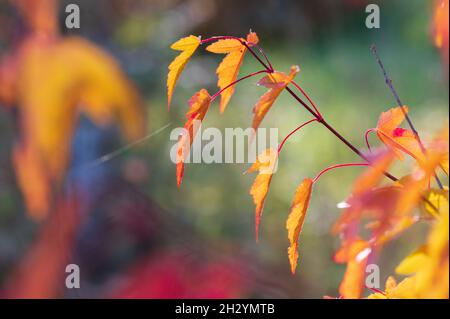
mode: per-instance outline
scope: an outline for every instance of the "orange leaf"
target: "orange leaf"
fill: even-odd
[[[393,160],[392,152],[386,152],[378,155],[375,159],[371,160],[371,164],[367,170],[363,174],[358,177],[354,183],[352,193],[356,196],[363,194],[369,191],[379,184],[380,180],[384,177],[384,172],[389,168]]]
[[[88,215],[82,210],[76,202],[80,199],[74,198],[64,200],[58,200],[56,204],[53,212],[45,222],[26,253],[14,268],[14,271],[7,283],[5,291],[7,298],[18,299],[37,299],[62,298],[67,289],[64,284],[66,266],[70,263],[76,243],[77,236],[84,217]]]
[[[259,172],[250,190],[250,194],[253,198],[254,204],[256,205],[255,214],[255,231],[256,241],[258,241],[259,235],[259,227],[263,209],[264,204],[269,188],[276,165],[278,155],[276,150],[270,149],[266,149],[263,153],[259,155],[257,160],[247,172],[252,172],[258,170]]]
[[[299,71],[299,66],[292,66],[289,76],[281,72],[275,72],[266,76],[257,83],[270,89],[262,96],[253,109],[254,116],[252,126],[255,131],[259,126],[265,116],[273,104],[280,94],[293,79]]]
[[[225,58],[221,62],[216,71],[218,78],[218,86],[221,90],[236,81],[247,49],[245,45],[235,39],[223,39],[225,40],[220,40],[208,46],[206,50],[215,53],[226,54]],[[220,112],[223,113],[233,94],[235,89],[234,86],[225,90],[221,93]],[[259,40],[256,33],[250,32],[247,37],[247,42],[249,46],[257,44]]]
[[[415,159],[419,161],[423,160],[424,156],[422,149],[415,135],[412,131],[405,129],[399,127],[394,130],[391,136],[382,131],[377,131],[377,135],[383,143],[391,149],[398,159],[403,160],[404,158],[402,152],[409,155]]]
[[[357,240],[345,241],[340,249],[334,257],[334,260],[339,263],[347,263],[347,268],[339,288],[339,292],[342,297],[346,299],[356,299],[360,298],[364,287],[365,273],[368,257],[371,252],[369,245],[364,240],[358,239]]]
[[[198,47],[200,45],[201,41],[200,37],[194,36],[192,35],[181,39],[171,45],[171,49],[179,51],[182,51],[170,64],[168,68],[169,70],[167,79],[168,99],[168,107],[170,108],[173,91],[178,79],[185,67],[187,63]]]
[[[392,133],[405,119],[405,113],[408,113],[409,110],[407,106],[402,106],[404,107],[399,107],[393,108],[381,114],[377,124],[377,129],[382,131],[388,134]]]
[[[58,0],[17,0],[12,2],[19,10],[30,28],[34,33],[38,33],[42,35],[51,36],[55,36],[59,33],[58,26],[58,19],[56,18],[58,10]]]
[[[50,201],[51,191],[49,178],[48,174],[40,161],[36,161],[34,151],[29,147],[23,147],[17,144],[13,153],[13,162],[15,173],[16,173],[17,183],[21,186],[21,190],[26,201],[27,208],[28,212],[33,219],[40,221],[46,217],[50,207]]]
[[[433,150],[437,150],[441,155],[440,154],[441,161],[439,165],[440,167],[448,177],[449,173],[449,130],[448,123],[437,135],[432,141],[428,148],[430,148],[431,152],[433,152]]]
[[[449,0],[435,0],[434,11],[433,24],[434,42],[436,46],[440,49],[444,65],[444,69],[448,69],[449,57]]]
[[[297,189],[293,200],[288,218],[286,223],[286,227],[288,231],[288,238],[290,243],[290,247],[288,249],[288,255],[291,267],[291,270],[294,275],[297,266],[298,254],[297,250],[298,248],[298,239],[302,229],[304,222],[312,191],[312,187],[313,183],[312,179],[306,178],[302,182]]]
[[[184,172],[184,163],[188,155],[193,141],[197,132],[198,127],[194,124],[201,122],[203,120],[210,105],[211,101],[211,97],[206,89],[202,89],[190,98],[189,103],[190,108],[186,114],[187,121],[184,126],[185,132],[179,139],[178,143],[176,172],[177,182],[178,187],[180,187],[182,180]]]
[[[412,175],[404,183],[404,187],[402,193],[402,195],[399,200],[397,209],[400,214],[408,214],[411,210],[415,208],[418,203],[421,199],[422,193],[427,190],[429,181],[434,175],[436,170],[447,157],[448,159],[448,141],[446,145],[442,145],[442,148],[428,148],[426,158],[426,162],[420,163],[418,167],[416,167]]]
[[[420,161],[423,157],[422,150],[419,143],[416,138],[415,134],[411,131],[398,126],[405,120],[405,116],[408,112],[408,107],[406,106],[389,109],[391,110],[382,113],[378,121],[376,131],[378,137],[385,145],[389,147],[400,160],[404,159],[402,152],[407,154]]]
[[[400,199],[403,194],[403,186],[386,186],[373,189],[357,196],[353,196],[347,200],[348,207],[333,226],[332,233],[343,235],[348,239],[352,239],[359,238],[359,224],[366,221],[365,228],[370,230],[369,242],[373,246],[378,248],[395,238],[418,221],[417,216],[405,216],[397,213],[397,207]]]

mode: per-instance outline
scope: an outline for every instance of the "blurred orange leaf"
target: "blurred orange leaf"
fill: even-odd
[[[378,154],[375,158],[371,160],[371,164],[364,173],[359,176],[354,183],[352,192],[354,196],[358,196],[367,192],[371,190],[378,185],[380,181],[384,176],[384,172],[389,168],[392,163],[393,159],[394,159],[391,152],[387,152]]]
[[[415,208],[421,199],[423,194],[428,188],[428,184],[430,180],[434,175],[437,168],[442,167],[443,163],[448,162],[449,145],[448,142],[448,134],[444,134],[440,133],[434,140],[434,141],[427,149],[427,156],[423,159],[425,160],[418,163],[410,177],[403,183],[404,187],[403,191],[398,203],[397,210],[400,214],[408,214],[411,210]],[[444,130],[448,130],[446,127]]]
[[[55,36],[59,34],[58,25],[58,19],[56,19],[58,8],[58,0],[14,0],[13,3],[19,10],[30,28],[34,33],[46,36]]]
[[[365,273],[368,257],[371,253],[371,249],[367,242],[360,239],[345,241],[340,250],[335,254],[334,259],[337,263],[347,263],[347,268],[339,288],[339,292],[342,297],[346,299],[355,299],[360,298],[364,288]]]
[[[41,298],[45,299],[61,297],[62,292],[67,288],[64,286],[65,268],[69,264],[78,231],[82,221],[82,214],[75,198],[71,199],[58,201],[55,206],[55,214],[52,214],[48,220],[46,220],[37,238],[28,251],[19,263],[7,285],[6,293],[8,298]]]
[[[442,59],[446,68],[445,68],[448,73],[449,53],[449,0],[435,0],[433,24],[434,38],[434,42],[436,46],[441,50]]]
[[[51,188],[58,187],[64,176],[70,154],[71,140],[77,121],[78,116],[82,111],[98,125],[103,126],[112,124],[117,119],[123,133],[130,141],[143,135],[145,121],[142,104],[139,95],[113,58],[91,43],[78,37],[56,38],[49,39],[33,35],[25,40],[16,52],[12,65],[14,69],[6,73],[9,90],[8,94],[0,96],[7,98],[5,102],[14,103],[20,110],[19,122],[21,131],[20,146],[16,148],[14,159],[19,185],[24,193],[29,213],[36,218],[44,218],[49,204],[48,199],[52,197]],[[38,175],[42,182],[49,184],[36,187],[36,182],[30,183],[28,174]],[[11,59],[6,59],[4,63],[10,63]]]

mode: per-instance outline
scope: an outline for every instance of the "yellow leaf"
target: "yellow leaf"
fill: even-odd
[[[391,276],[389,276],[386,282],[385,291],[384,293],[377,292],[377,293],[369,295],[367,299],[416,299],[417,297],[415,290],[416,282],[415,277],[411,277],[403,279],[398,285],[395,279]]]
[[[415,273],[421,269],[424,264],[428,261],[428,257],[426,254],[426,246],[423,246],[417,250],[404,259],[396,268],[395,271],[397,274],[404,275],[411,275]]]
[[[168,107],[170,108],[173,91],[178,79],[185,67],[187,63],[198,47],[200,45],[201,41],[200,37],[194,36],[192,35],[181,39],[171,45],[171,49],[179,51],[182,51],[170,64],[168,68],[169,70],[167,81],[168,97]]]
[[[223,39],[225,40],[220,40],[208,46],[205,50],[215,53],[226,54],[225,58],[221,62],[216,71],[218,78],[218,87],[222,90],[235,81],[236,81],[247,49],[241,42],[235,39]],[[223,113],[231,98],[236,88],[233,86],[226,89],[221,93],[220,112]],[[250,47],[258,43],[258,39],[255,33],[250,33],[247,37],[247,42]],[[242,41],[246,41],[243,38]]]
[[[447,187],[443,189],[431,189],[427,190],[423,196],[428,200],[426,201],[421,201],[421,207],[423,211],[433,216],[438,217],[438,215],[446,210],[448,213],[449,205],[449,198],[448,189]]]
[[[264,203],[267,195],[274,171],[276,167],[278,154],[276,150],[270,149],[266,149],[263,153],[259,155],[257,160],[247,172],[252,172],[257,170],[260,171],[250,189],[250,194],[253,198],[254,203],[256,207],[255,212],[255,231],[256,241],[258,241],[259,235],[259,227],[263,209]]]
[[[291,272],[294,274],[297,266],[298,254],[298,239],[302,229],[304,222],[312,191],[312,187],[313,183],[312,179],[306,178],[302,182],[297,189],[293,200],[288,218],[286,223],[286,227],[288,232],[288,238],[290,243],[290,247],[288,249],[288,255],[291,267]]]
[[[401,282],[393,291],[392,296],[398,298],[439,298],[448,299],[449,293],[449,218],[448,209],[446,209],[435,219],[425,245],[409,256],[404,259],[395,271],[401,274],[412,275]]]
[[[218,54],[229,54],[230,52],[239,51],[243,48],[245,48],[245,47],[239,40],[235,39],[223,39],[213,43],[207,47],[206,48],[207,51]],[[244,41],[246,40],[242,39],[240,40]]]

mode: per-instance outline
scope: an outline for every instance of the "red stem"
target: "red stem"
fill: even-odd
[[[331,170],[339,168],[348,167],[368,166],[370,166],[370,164],[368,163],[346,163],[344,164],[338,164],[330,166],[319,172],[313,180],[313,183],[316,183],[321,176],[325,173]]]
[[[305,97],[310,103],[313,107],[317,114],[322,120],[323,118],[320,112],[314,103],[310,98],[306,92],[302,89],[302,87],[293,80],[291,82]]]
[[[371,152],[371,147],[369,141],[369,136],[368,136],[370,133],[376,131],[374,130],[376,129],[372,128],[367,130],[366,131],[364,135],[366,144],[369,151]]]
[[[246,41],[240,38],[232,36],[215,36],[202,40],[199,44],[204,44],[215,41],[222,40],[231,39],[239,41],[242,45],[244,45],[257,60],[271,73],[274,71],[272,66],[267,56],[259,45],[255,45],[262,54],[266,60],[268,64],[268,65],[262,61],[258,55],[254,52]]]
[[[270,71],[266,70],[259,70],[261,71],[254,72],[238,79],[217,92],[211,97],[211,103],[224,91],[229,88],[244,80],[254,76],[258,75],[262,73],[270,73]]]
[[[292,131],[285,137],[281,143],[278,148],[278,155],[281,151],[281,150],[288,139],[295,133],[299,130],[303,128],[305,126],[313,122],[317,122],[317,120],[318,119],[314,118],[302,124]]]
[[[262,54],[270,68],[273,73],[274,69],[270,61],[264,51],[260,46],[256,44],[255,46],[256,46],[261,54]]]
[[[220,40],[231,39],[236,40],[242,43],[242,39],[238,38],[239,37],[229,36],[214,36],[203,40],[201,40],[200,44],[205,44],[211,42],[217,41]]]
[[[369,287],[366,285],[365,287],[370,290],[376,293],[382,294],[382,295],[386,296],[386,293],[382,291],[379,289],[371,287]]]

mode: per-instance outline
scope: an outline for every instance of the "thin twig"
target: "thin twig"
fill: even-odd
[[[368,163],[346,163],[344,164],[339,164],[333,165],[324,169],[318,173],[314,179],[313,178],[313,183],[316,183],[323,174],[331,170],[338,169],[336,168],[353,167],[359,167],[364,166],[366,167],[371,165]]]
[[[398,94],[393,85],[392,81],[387,72],[377,51],[376,45],[372,43],[371,50],[376,60],[382,71],[385,81],[393,95],[395,99],[397,104],[401,109],[405,118],[419,145],[423,154],[426,155],[427,151],[419,135],[419,134],[411,120],[409,116],[403,107],[403,104]],[[434,176],[437,183],[441,189],[443,189],[443,185],[438,176],[435,173]]]
[[[280,153],[284,145],[289,138],[299,130],[306,126],[307,125],[313,122],[317,122],[317,120],[318,119],[314,118],[302,124],[292,131],[285,137],[281,143],[278,148],[278,154]]]
[[[240,82],[246,79],[250,78],[259,74],[265,73],[269,73],[271,71],[265,70],[259,70],[261,71],[254,72],[238,79],[229,84],[214,94],[211,98],[211,102],[213,101],[226,90]]]

